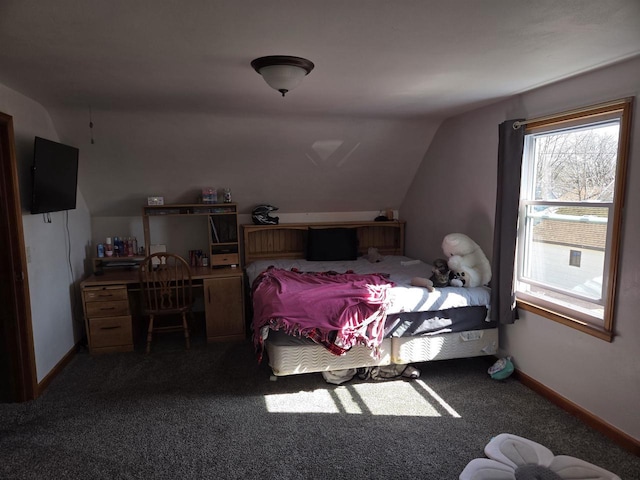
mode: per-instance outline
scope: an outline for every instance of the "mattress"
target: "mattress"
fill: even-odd
[[[498,322],[492,321],[488,318],[488,309],[483,306],[470,306],[437,311],[417,312],[411,312],[388,315],[385,324],[384,337],[403,337],[447,333],[495,328]]]
[[[457,287],[449,287],[436,289],[431,292],[424,288],[412,286],[410,281],[414,277],[422,277],[429,278],[431,274],[431,265],[421,261],[402,256],[386,255],[381,262],[371,263],[364,256],[352,261],[329,262],[319,261],[309,261],[302,259],[282,259],[257,261],[250,264],[246,269],[249,285],[253,284],[258,275],[270,266],[287,270],[294,268],[303,272],[320,272],[333,271],[343,273],[349,270],[357,274],[380,273],[387,274],[395,286],[390,289],[390,304],[387,310],[387,314],[424,311],[434,311],[471,306],[481,306],[488,307],[490,303],[490,290],[486,287],[475,287],[471,288]]]

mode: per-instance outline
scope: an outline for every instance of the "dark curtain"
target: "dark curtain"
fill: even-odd
[[[524,143],[524,125],[514,130],[513,125],[518,120],[508,120],[499,125],[498,171],[492,266],[491,297],[491,320],[504,324],[512,324],[517,318],[517,310],[515,306],[514,280],[514,273],[521,174],[522,158]]]

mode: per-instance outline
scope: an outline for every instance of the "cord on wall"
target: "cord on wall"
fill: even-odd
[[[65,213],[66,241],[67,245],[67,258],[69,269],[71,276],[71,281],[72,289],[71,287],[72,303],[72,318],[75,324],[78,320],[78,319],[82,317],[78,315],[79,310],[78,303],[78,296],[76,293],[76,289],[75,280],[71,257],[71,239],[69,227],[69,212],[68,209]]]

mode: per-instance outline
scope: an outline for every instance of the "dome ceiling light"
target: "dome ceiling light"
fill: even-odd
[[[276,55],[257,58],[251,62],[251,66],[260,74],[269,86],[282,93],[283,98],[288,91],[295,88],[301,82],[303,78],[313,70],[314,64],[310,61],[301,57]]]

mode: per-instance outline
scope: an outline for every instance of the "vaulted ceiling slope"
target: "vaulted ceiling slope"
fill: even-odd
[[[441,120],[518,93],[640,54],[640,3],[636,0],[535,0],[531,1],[473,0],[369,0],[365,1],[257,0],[150,0],[74,1],[1,0],[0,5],[0,83],[39,102],[50,112],[61,141],[81,148],[80,188],[93,215],[136,215],[147,195],[164,195],[167,202],[194,201],[201,187],[229,187],[244,212],[257,203],[272,203],[285,212],[354,211],[398,208]],[[297,55],[314,61],[316,68],[284,98],[267,86],[250,65],[251,59],[266,55]],[[90,111],[95,143],[90,144]]]

